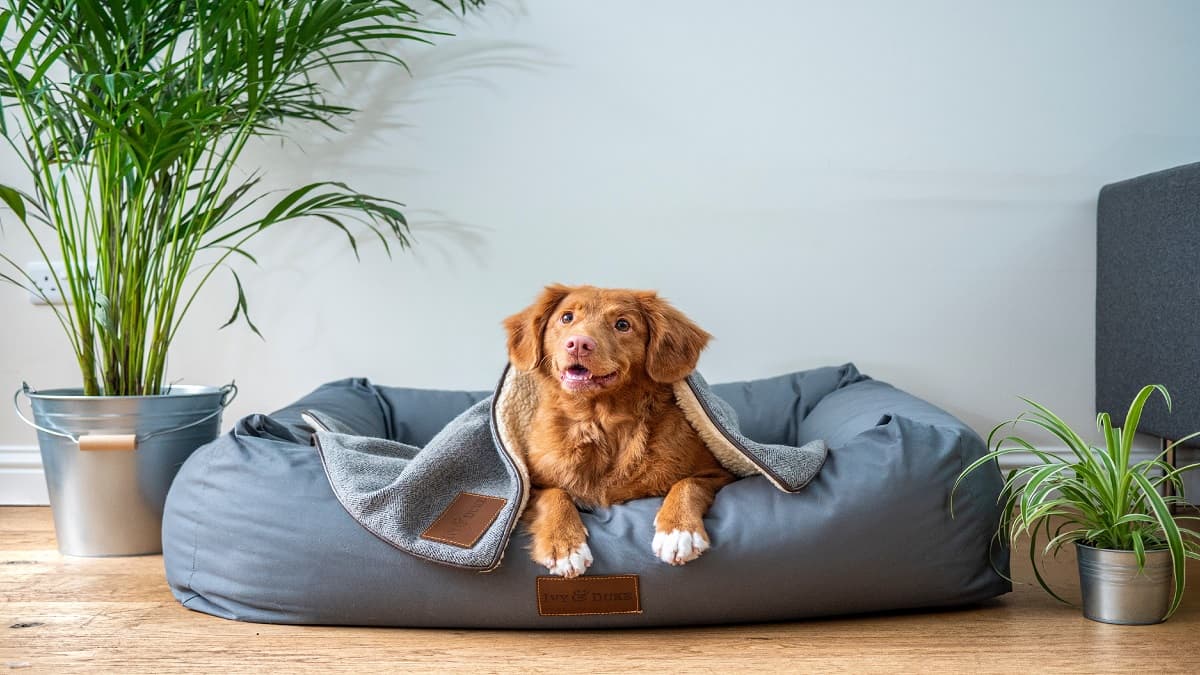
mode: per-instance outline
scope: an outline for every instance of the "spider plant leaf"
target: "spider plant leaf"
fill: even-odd
[[[1159,457],[1162,457],[1182,444],[1186,443],[1187,441],[1200,436],[1200,431],[1189,434],[1168,444],[1160,453]]]
[[[1105,495],[1112,499],[1119,495],[1121,488],[1121,476],[1123,472],[1123,465],[1118,465],[1119,458],[1114,458],[1109,452],[1093,449],[1092,454],[1096,460],[1091,470],[1083,472],[1081,478],[1094,481],[1093,485],[1100,494]]]
[[[1140,530],[1135,529],[1131,531],[1132,542],[1132,546],[1138,566],[1140,572],[1145,566],[1145,544]]]
[[[1169,412],[1171,408],[1171,398],[1166,388],[1161,385],[1147,385],[1140,390],[1131,403],[1122,430],[1121,446],[1123,459],[1122,464],[1127,466],[1129,457],[1134,441],[1136,432],[1140,422],[1140,418],[1145,404],[1151,395],[1156,391],[1161,392]]]
[[[1164,535],[1172,560],[1174,584],[1174,596],[1168,612],[1164,618],[1168,618],[1174,614],[1182,602],[1186,582],[1185,555],[1185,547],[1182,534],[1170,511],[1169,507],[1143,474],[1133,473],[1132,478],[1138,484],[1145,499],[1158,521],[1158,525]]]
[[[967,476],[983,466],[995,463],[998,458],[1007,455],[1022,452],[1022,449],[1012,448],[1013,449],[998,450],[988,453],[978,458],[960,472],[950,492],[950,510],[953,515],[953,501],[955,493]],[[1010,472],[1009,480],[1005,482],[1011,482],[1013,476]]]
[[[1056,499],[1045,499],[1032,505],[1028,511],[1021,512],[1021,519],[1031,528],[1050,517],[1062,517],[1069,518],[1071,514],[1071,502],[1063,497]]]
[[[1017,436],[1007,436],[999,441],[997,445],[1010,442],[1019,446],[1021,449],[1034,455],[1045,464],[1058,463],[1065,463],[1063,459],[1057,455],[1040,450],[1027,441]]]
[[[1069,425],[1044,405],[1030,399],[1019,397],[1026,403],[1035,409],[1034,416],[1047,422],[1047,428],[1052,429],[1056,434],[1060,434],[1073,447],[1086,448],[1087,444]]]
[[[1040,416],[1031,415],[1022,418],[1021,422],[1034,425],[1046,430],[1059,439],[1069,448],[1083,466],[1089,466],[1095,462],[1088,451],[1088,446],[1076,433],[1060,421],[1058,423]]]
[[[1166,464],[1162,467],[1164,472],[1163,476],[1155,479],[1152,483],[1156,488],[1164,482],[1171,481],[1177,489],[1182,489],[1183,483],[1181,478],[1182,474],[1198,469],[1200,469],[1200,463],[1194,463],[1180,467],[1172,467]]]
[[[1118,436],[1113,427],[1110,414],[1107,412],[1100,412],[1097,417],[1097,424],[1098,430],[1102,432],[1105,438],[1106,443],[1106,447],[1111,453],[1114,448],[1118,447]]]
[[[1008,427],[1011,429],[1015,429],[1017,423],[1016,420],[1006,420],[995,425],[990,431],[986,439],[985,443],[988,448],[993,448],[999,444],[993,442],[994,438],[1004,427]]]
[[[1070,466],[1065,464],[1044,466],[1034,474],[1024,488],[1021,506],[1022,512],[1032,511],[1035,505],[1042,501],[1047,493],[1055,487],[1051,480]],[[1039,494],[1039,487],[1050,481],[1043,493]]]
[[[1056,532],[1055,536],[1047,542],[1042,551],[1042,555],[1045,556],[1052,553],[1057,554],[1058,550],[1065,544],[1081,540],[1086,533],[1085,529],[1077,528],[1064,532]]]
[[[1041,573],[1038,563],[1037,557],[1037,529],[1036,527],[1031,535],[1028,553],[1035,578],[1042,588],[1055,599],[1064,604],[1071,604],[1056,593],[1050,586]],[[1049,522],[1048,520],[1043,522],[1048,533]]]
[[[1122,516],[1115,521],[1114,525],[1120,525],[1138,523],[1153,525],[1157,525],[1157,519],[1143,513],[1130,513]]]

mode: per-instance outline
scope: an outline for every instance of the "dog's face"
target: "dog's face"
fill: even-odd
[[[673,383],[686,377],[694,368],[710,336],[654,292],[577,286],[547,286],[531,306],[505,320],[510,360],[515,367],[557,380],[566,392],[585,396],[618,389],[639,382]]]

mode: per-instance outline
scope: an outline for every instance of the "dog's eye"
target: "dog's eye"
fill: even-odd
[[[564,324],[570,324],[573,320],[573,313],[569,311],[563,313],[561,317],[561,322]]]
[[[631,326],[630,322],[623,318],[620,318],[615,323],[615,329],[621,332],[626,332],[630,330]]]

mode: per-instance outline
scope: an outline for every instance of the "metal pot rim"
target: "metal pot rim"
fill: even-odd
[[[153,400],[172,397],[180,397],[218,395],[222,395],[222,388],[204,385],[172,385],[165,393],[152,395],[130,396],[118,396],[100,395],[92,396],[84,395],[82,387],[59,388],[40,390],[30,390],[25,394],[31,399],[66,401],[96,400]]]
[[[1135,554],[1136,552],[1132,549],[1116,549],[1096,547],[1076,541],[1074,543],[1077,548],[1084,548],[1096,551],[1116,553],[1122,553]],[[1146,554],[1159,553],[1170,553],[1170,548],[1148,548],[1144,550]]]

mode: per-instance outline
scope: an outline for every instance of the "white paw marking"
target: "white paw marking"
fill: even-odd
[[[669,532],[657,531],[652,542],[652,549],[657,558],[666,563],[674,565],[681,565],[697,558],[711,546],[704,534],[698,531],[686,531],[675,529]]]
[[[567,556],[555,559],[549,558],[543,560],[542,564],[547,567],[551,574],[568,578],[573,578],[583,574],[593,562],[593,556],[586,542],[570,552]]]

